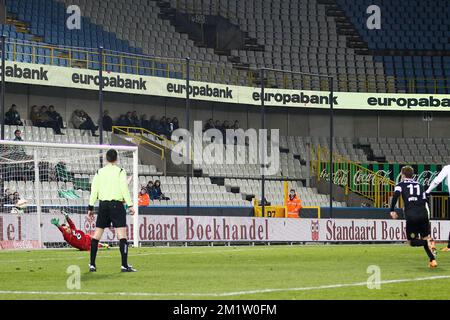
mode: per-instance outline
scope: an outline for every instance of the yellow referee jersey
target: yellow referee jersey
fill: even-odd
[[[133,206],[132,200],[130,194],[128,187],[127,175],[125,170],[113,164],[109,164],[98,171],[93,180],[91,187],[91,192],[89,206],[94,206],[97,200],[104,201],[124,201],[129,207]]]

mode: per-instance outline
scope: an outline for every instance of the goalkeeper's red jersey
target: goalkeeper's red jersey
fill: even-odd
[[[81,251],[90,251],[91,247],[91,236],[87,235],[82,231],[77,229],[73,222],[69,219],[68,218],[68,223],[71,230],[70,233],[66,232],[62,227],[59,227],[59,229],[62,233],[65,241],[70,245],[75,248]]]

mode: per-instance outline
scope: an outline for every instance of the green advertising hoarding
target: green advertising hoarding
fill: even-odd
[[[416,174],[414,178],[416,180],[422,185],[427,188],[440,172],[444,166],[441,165],[431,164],[418,164],[408,165],[414,168]],[[362,165],[368,169],[388,178],[396,183],[400,182],[401,176],[401,168],[407,165],[408,164],[366,164]],[[440,192],[448,192],[448,186],[446,181],[435,189],[435,191]]]
[[[397,184],[401,178],[401,168],[408,165],[414,168],[416,174],[414,178],[427,189],[443,168],[443,165],[415,164],[367,164],[355,165],[344,163],[335,163],[333,171],[333,180],[336,185],[347,186],[352,190],[366,191],[370,192],[376,181],[385,187],[379,190],[387,192],[392,191],[393,187],[388,182],[389,180]],[[320,178],[329,181],[329,163],[322,163],[321,166]],[[434,190],[436,192],[448,192],[448,186],[446,181]]]

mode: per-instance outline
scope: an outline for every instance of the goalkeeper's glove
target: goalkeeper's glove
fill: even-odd
[[[54,219],[51,220],[51,223],[57,227],[61,226],[60,225],[59,219],[54,218]]]

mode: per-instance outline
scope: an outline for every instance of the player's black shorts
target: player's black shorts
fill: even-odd
[[[111,227],[111,225],[115,228],[122,228],[127,226],[126,217],[126,211],[123,203],[119,201],[100,201],[99,207],[99,211],[96,224],[97,228],[105,229]]]
[[[431,228],[429,219],[427,211],[424,207],[418,207],[409,209],[405,212],[406,218],[406,231],[408,240],[419,239],[429,236],[431,233]]]

